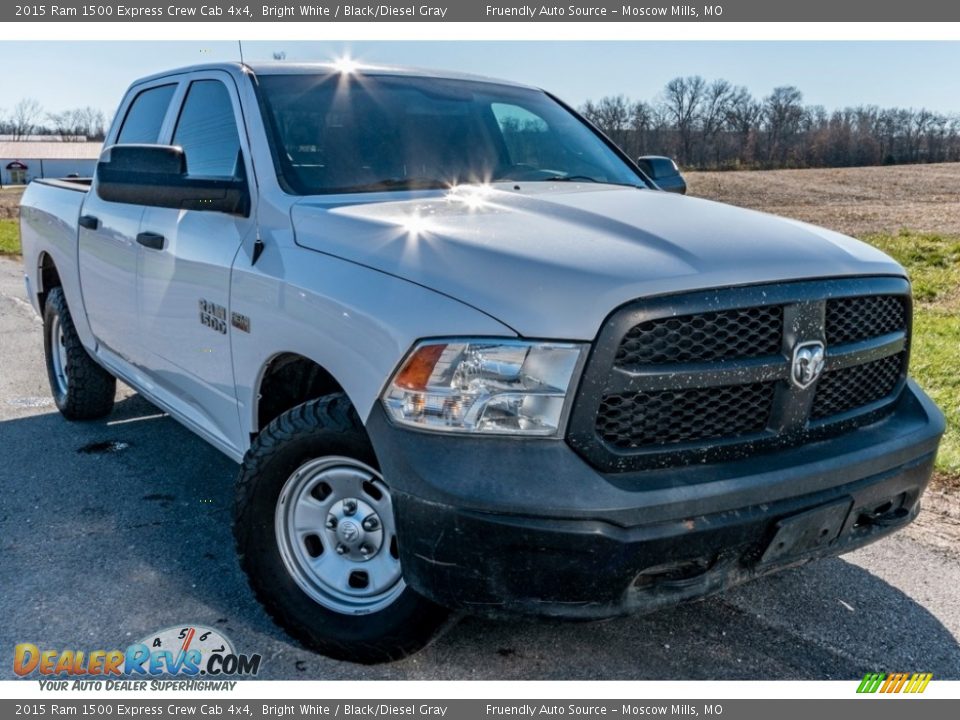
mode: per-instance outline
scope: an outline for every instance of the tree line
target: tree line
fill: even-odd
[[[721,79],[709,81],[700,76],[674,77],[653,100],[633,100],[622,94],[585,102],[579,111],[633,157],[645,154],[668,154],[685,167],[708,169],[755,169],[856,166],[960,161],[960,115],[939,113],[923,108],[881,108],[870,104],[827,111],[823,106],[804,104],[802,92],[795,86],[779,86],[763,98],[754,97],[748,89]],[[9,111],[0,110],[0,134],[20,141],[34,134],[68,140],[103,140],[107,126],[103,112],[89,106],[48,113],[35,99],[24,98]]]
[[[863,105],[829,111],[821,105],[804,105],[802,92],[794,86],[779,86],[763,98],[754,97],[747,88],[721,79],[709,81],[698,75],[672,79],[656,99],[635,101],[622,94],[586,102],[579,110],[633,158],[647,153],[673,156],[683,167],[706,169],[756,169],[857,166],[960,161],[960,115],[948,115],[924,109],[891,108]]]
[[[66,141],[75,141],[85,139],[93,141],[101,141],[105,138],[106,120],[103,112],[90,106],[71,109],[56,113],[46,112],[39,102],[31,98],[23,98],[9,111],[0,110],[0,135],[8,136],[16,141],[25,140],[30,136],[48,136]]]

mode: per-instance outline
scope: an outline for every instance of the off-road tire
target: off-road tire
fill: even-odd
[[[97,419],[108,415],[113,408],[116,391],[116,379],[91,357],[80,342],[61,287],[54,287],[48,294],[44,308],[44,350],[49,382],[54,401],[61,414],[69,420],[76,421]],[[60,325],[65,360],[66,388],[62,389],[55,373],[53,354],[57,350],[54,346],[55,341],[51,336],[51,329],[58,320]]]
[[[377,463],[372,447],[356,412],[346,396],[338,393],[304,403],[280,415],[260,433],[245,456],[239,476],[235,502],[233,530],[240,563],[256,596],[276,623],[305,646],[332,658],[367,664],[398,660],[424,647],[443,624],[449,612],[407,588],[386,608],[362,615],[351,615],[324,607],[304,592],[287,570],[282,559],[275,528],[276,506],[285,482],[306,462],[319,458],[336,456],[354,459],[376,469]]]

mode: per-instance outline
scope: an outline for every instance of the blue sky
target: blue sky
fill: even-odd
[[[369,62],[443,68],[505,78],[547,88],[571,104],[580,105],[585,99],[620,93],[647,100],[658,94],[669,79],[678,75],[699,74],[709,79],[720,77],[747,87],[757,96],[764,96],[776,85],[795,85],[803,91],[805,101],[831,108],[860,104],[919,107],[950,113],[960,112],[960,42],[730,42],[726,41],[654,42],[572,42],[550,41],[498,42],[342,42],[244,41],[245,59],[269,59],[274,51],[285,51],[288,60],[325,60],[345,53]],[[110,118],[126,86],[139,76],[195,62],[238,59],[236,41],[188,42],[0,42],[0,67],[5,67],[0,107],[7,111],[23,96],[35,97],[49,112],[88,104],[99,108]]]

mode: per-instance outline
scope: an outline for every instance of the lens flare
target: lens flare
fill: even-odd
[[[435,226],[431,218],[424,217],[417,213],[403,218],[398,222],[408,236],[415,238],[433,231]]]
[[[360,64],[348,55],[344,55],[334,60],[333,65],[337,72],[345,74],[352,74],[358,71]]]
[[[489,203],[488,198],[493,189],[486,185],[480,185],[478,186],[468,186],[456,187],[447,195],[447,199],[462,203],[469,209],[475,211],[486,207]]]

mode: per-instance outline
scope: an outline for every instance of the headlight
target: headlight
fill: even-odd
[[[424,341],[418,344],[395,374],[383,395],[383,403],[393,420],[404,425],[441,431],[549,436],[558,434],[562,429],[568,391],[585,346],[568,343],[548,343],[505,340],[457,340]]]

